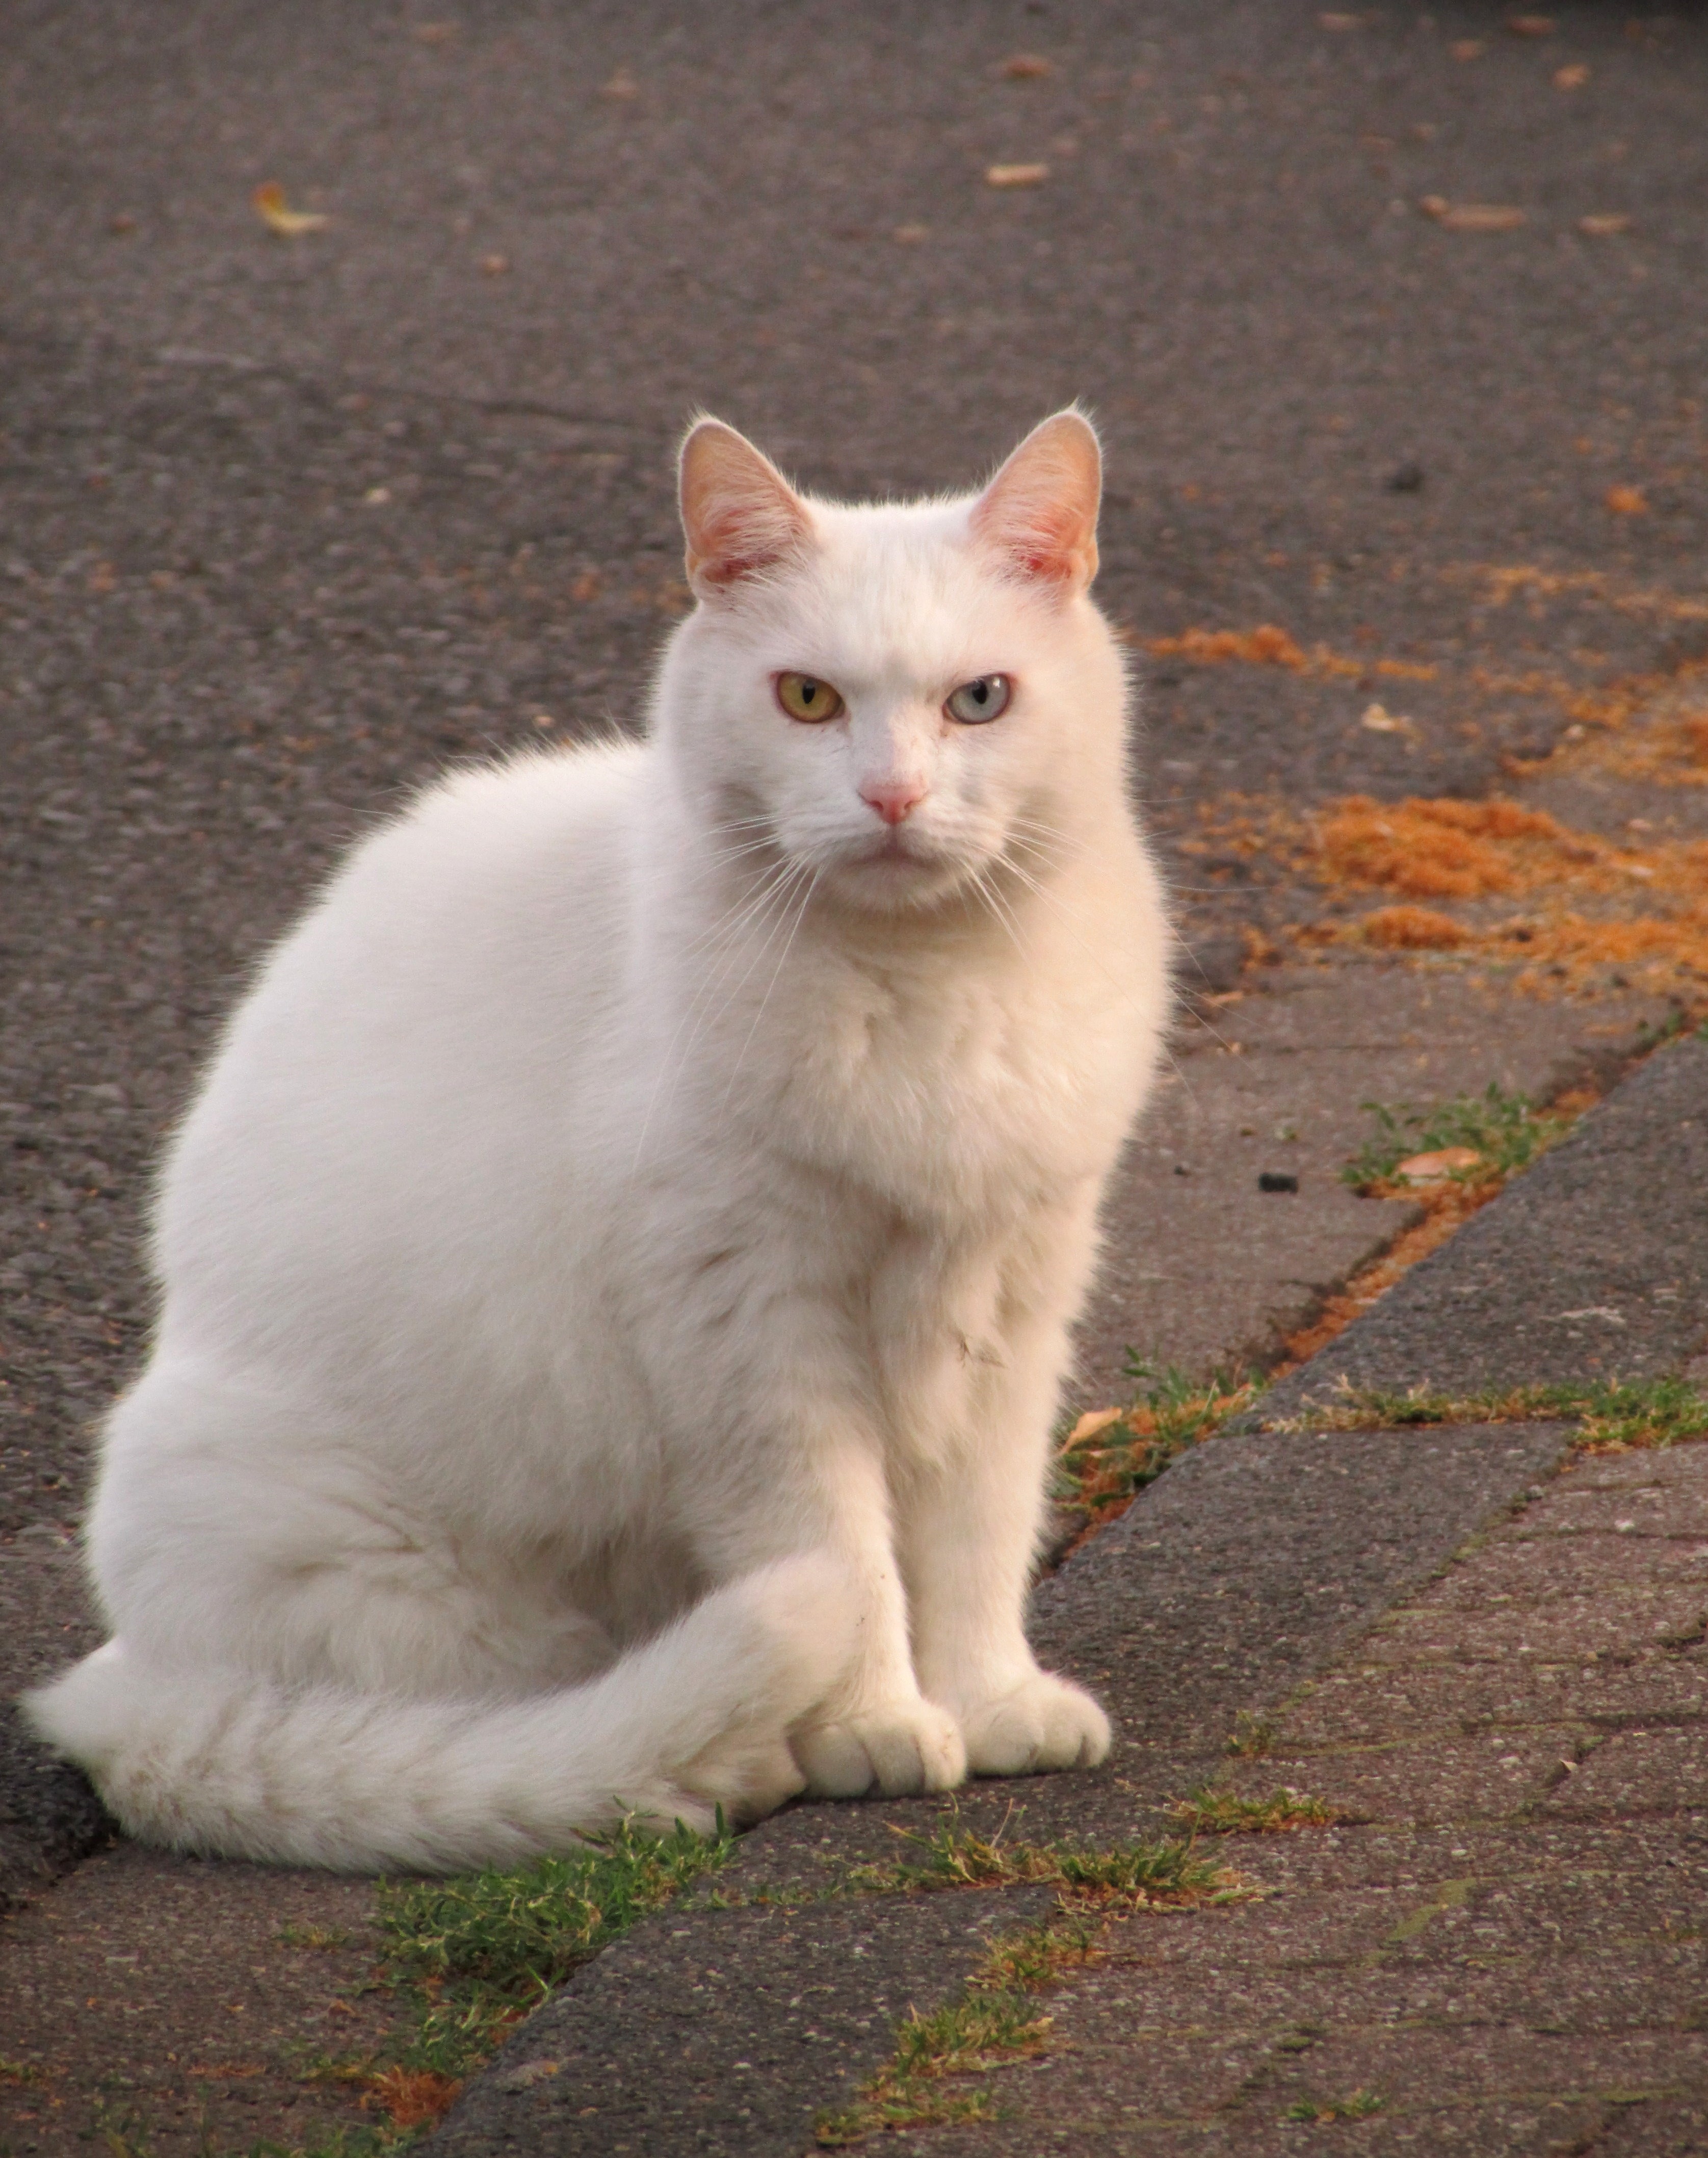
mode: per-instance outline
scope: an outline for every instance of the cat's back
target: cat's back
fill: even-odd
[[[194,1214],[194,1234],[210,1235],[194,1198],[234,1175],[261,1176],[258,1164],[287,1164],[301,1198],[329,1178],[379,1181],[395,1150],[410,1161],[469,1159],[477,1131],[523,1133],[610,1040],[629,950],[637,827],[650,772],[647,745],[624,741],[524,757],[449,775],[359,847],[268,961],[232,1022],[168,1161],[159,1224],[170,1244],[176,1217]]]
[[[561,994],[594,988],[614,963],[613,934],[627,911],[633,813],[646,777],[648,753],[644,743],[617,742],[529,756],[449,774],[356,849],[297,927],[272,955],[232,1033],[240,1038],[245,1020],[311,1004],[323,1023],[384,1024],[405,1014],[420,1025],[435,1006],[451,1014],[498,997],[544,968]],[[352,976],[360,978],[361,997],[352,999]]]

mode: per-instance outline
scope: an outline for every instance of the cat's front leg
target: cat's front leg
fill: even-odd
[[[1050,1422],[1056,1394],[1056,1362],[1042,1343],[1030,1357],[1017,1355],[967,1448],[913,1487],[899,1529],[912,1611],[915,1666],[922,1691],[957,1716],[973,1774],[1002,1776],[1096,1765],[1108,1754],[1112,1734],[1105,1711],[1082,1687],[1039,1667],[1024,1633],[1024,1613],[1043,1506]]]
[[[860,1435],[830,1439],[822,1427],[804,1444],[798,1427],[764,1491],[740,1510],[746,1518],[696,1540],[713,1572],[730,1575],[810,1547],[829,1552],[836,1558],[856,1598],[857,1654],[840,1689],[790,1740],[811,1796],[848,1799],[873,1793],[891,1797],[952,1789],[964,1780],[968,1763],[957,1718],[945,1705],[925,1696],[914,1675],[905,1588],[895,1551],[885,1470],[877,1442]]]

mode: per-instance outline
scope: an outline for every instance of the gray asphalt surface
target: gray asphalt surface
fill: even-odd
[[[649,658],[680,596],[668,457],[693,405],[722,410],[819,484],[851,488],[963,484],[1045,409],[1083,395],[1109,436],[1105,601],[1143,635],[1277,621],[1303,646],[1437,667],[1404,687],[1411,735],[1360,725],[1380,676],[1149,666],[1145,792],[1165,844],[1229,792],[1484,791],[1507,746],[1543,748],[1566,720],[1550,669],[1586,682],[1678,663],[1705,634],[1673,589],[1699,579],[1704,530],[1700,390],[1708,50],[1700,11],[1653,20],[1576,6],[1546,39],[1511,37],[1489,9],[1386,13],[1334,32],[1303,6],[815,7],[379,8],[83,5],[13,8],[0,76],[0,1107],[12,1157],[4,1214],[3,1531],[73,1518],[86,1460],[81,1431],[136,1357],[143,1312],[133,1250],[146,1164],[244,970],[353,831],[451,756],[636,719]],[[1212,855],[1179,865],[1188,930],[1227,979],[1235,928],[1295,903],[1261,863]],[[268,178],[332,222],[292,243],[270,235],[248,199]],[[1417,210],[1423,195],[1522,208],[1520,230],[1457,233]],[[990,188],[989,163],[1047,162],[1039,188]],[[1488,564],[1546,571],[1503,606]],[[1010,80],[1000,64],[1023,49],[1051,61],[1046,79]],[[1642,489],[1649,514],[1610,516],[1612,483]],[[1591,240],[1576,220],[1613,214],[1631,230]]]

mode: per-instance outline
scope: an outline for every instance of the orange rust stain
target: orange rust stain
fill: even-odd
[[[1504,607],[1520,593],[1540,599],[1576,595],[1615,612],[1635,617],[1676,620],[1708,620],[1708,600],[1690,597],[1657,589],[1622,588],[1607,572],[1552,573],[1531,565],[1474,565],[1446,572],[1450,581],[1472,576],[1484,583],[1487,598],[1494,607]]]
[[[1708,785],[1708,660],[1684,664],[1670,676],[1633,678],[1629,682],[1572,700],[1567,708],[1595,733],[1561,741],[1547,756],[1530,760],[1509,757],[1503,761],[1511,777],[1521,778],[1589,769],[1669,786]]]

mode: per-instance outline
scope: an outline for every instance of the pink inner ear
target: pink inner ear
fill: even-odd
[[[772,465],[746,439],[720,422],[709,421],[699,423],[684,445],[681,478],[681,504],[689,578],[697,589],[723,591],[777,564],[803,545],[812,530],[806,507]]]
[[[702,550],[697,565],[699,576],[721,589],[774,565],[789,551],[798,535],[775,516],[767,516],[762,506],[746,505],[716,512],[704,521],[699,536]]]
[[[1089,582],[1097,564],[1094,529],[1064,505],[1029,503],[1014,506],[1009,516],[980,522],[978,534],[1015,569],[1030,577],[1053,583]]]
[[[1045,422],[1012,454],[973,509],[972,527],[977,540],[1000,557],[1005,567],[1030,579],[1065,586],[1084,586],[1095,575],[1097,565],[1096,529],[1101,483],[1101,461],[1096,437],[1085,421],[1071,412]]]
[[[1075,574],[1079,565],[1084,532],[1081,522],[1059,505],[1029,505],[1028,529],[1016,530],[1007,542],[1009,553],[1029,574],[1063,581]]]

